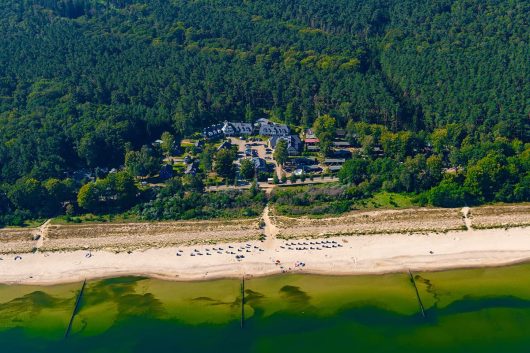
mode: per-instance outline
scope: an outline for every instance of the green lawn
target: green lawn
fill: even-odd
[[[354,203],[354,207],[358,209],[391,208],[408,208],[416,206],[413,202],[413,195],[407,194],[396,193],[386,192],[381,192],[374,194],[371,198],[360,200]]]
[[[113,215],[113,214],[96,215],[92,214],[86,214],[75,216],[60,216],[53,219],[52,222],[54,224],[61,224],[84,223],[96,223],[119,222],[138,222],[142,221],[134,215],[127,213]]]
[[[357,210],[388,209],[406,208],[415,207],[414,198],[414,194],[402,194],[386,192],[375,193],[371,197],[363,199],[350,198],[342,193],[340,185],[321,184],[323,185],[301,186],[295,186],[287,188],[276,189],[272,197],[271,202],[279,214],[290,216],[305,216],[319,218],[334,215],[339,215],[350,211]]]
[[[28,220],[25,220],[22,226],[7,226],[5,227],[12,228],[33,228],[40,227],[45,221],[46,223],[46,219],[32,219]],[[2,228],[1,224],[0,227],[1,228]]]

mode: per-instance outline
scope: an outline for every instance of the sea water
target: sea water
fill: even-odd
[[[198,282],[173,282],[142,278],[122,278],[88,281],[67,338],[65,335],[82,283],[52,286],[16,286],[0,285],[0,353],[21,352],[98,352],[126,353],[140,352],[356,352],[530,352],[530,264],[509,267],[422,273],[413,273],[425,314],[421,313],[417,295],[408,273],[401,273],[373,276],[343,276],[287,275],[244,280],[244,307],[242,311],[241,280],[232,279]]]

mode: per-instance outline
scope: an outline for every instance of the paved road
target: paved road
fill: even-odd
[[[259,187],[263,189],[272,189],[276,187],[283,187],[296,186],[316,184],[329,183],[338,181],[338,177],[325,177],[323,178],[319,177],[315,177],[313,181],[307,179],[303,182],[299,180],[295,183],[288,181],[284,184],[280,184],[278,185],[274,184],[270,184],[266,182],[262,182],[258,183]],[[216,186],[211,186],[206,188],[206,191],[220,191],[225,190],[246,189],[250,189],[250,182],[249,184],[236,186],[232,185],[228,186],[224,185]]]

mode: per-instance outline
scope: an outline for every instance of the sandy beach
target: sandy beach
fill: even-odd
[[[377,234],[352,235],[356,232],[329,234],[319,237],[313,232],[310,237],[298,237],[294,239],[283,239],[277,235],[285,234],[286,230],[275,224],[266,209],[262,218],[266,226],[262,231],[266,238],[260,240],[256,230],[256,222],[236,223],[208,224],[208,235],[215,234],[217,226],[228,234],[232,226],[237,228],[237,236],[224,235],[214,241],[172,242],[167,245],[139,241],[145,246],[116,249],[112,248],[90,247],[90,238],[77,248],[68,245],[65,250],[50,251],[54,235],[47,224],[40,228],[43,237],[33,235],[41,245],[33,252],[7,252],[5,244],[1,243],[0,256],[0,283],[17,284],[48,284],[72,282],[87,279],[133,275],[148,276],[173,280],[203,280],[223,277],[260,276],[291,272],[337,275],[356,274],[373,274],[411,270],[436,270],[456,268],[497,266],[530,261],[530,227],[524,223],[488,229],[473,229],[471,215],[473,210],[466,209],[454,216],[465,226],[451,227],[445,231],[427,232],[420,219],[415,233],[412,227],[405,232],[393,234],[385,230]],[[341,217],[334,219],[345,228],[355,227],[355,223],[340,222]],[[241,240],[247,225],[252,235]],[[28,235],[23,235],[20,242],[28,243]],[[186,239],[190,238],[190,229],[186,228]],[[65,229],[61,228],[59,234],[63,234],[63,242]],[[373,216],[381,217],[381,210]],[[16,240],[10,239],[11,248]],[[432,214],[439,217],[438,210]],[[78,239],[73,233],[71,239]]]

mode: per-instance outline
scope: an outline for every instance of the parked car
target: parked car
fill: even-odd
[[[300,168],[301,169],[297,169],[292,173],[297,176],[301,176],[304,172],[304,170]]]

